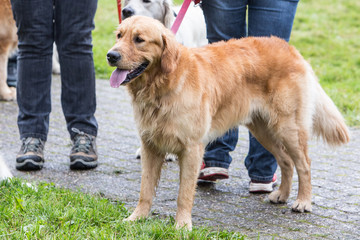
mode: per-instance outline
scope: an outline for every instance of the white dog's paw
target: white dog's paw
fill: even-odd
[[[177,155],[169,153],[167,153],[165,157],[165,160],[169,162],[174,161],[178,160],[177,159]],[[135,154],[136,158],[137,159],[141,159],[141,148],[138,148]]]
[[[59,57],[57,49],[56,44],[54,44],[53,47],[52,65],[52,73],[58,75],[60,74],[61,70],[59,61]]]
[[[311,212],[312,210],[311,200],[301,200],[297,199],[292,206],[292,211],[297,212],[302,212],[300,213],[307,212]]]
[[[136,159],[140,159],[141,157],[141,148],[139,148],[136,150],[135,157],[136,155]]]
[[[272,192],[268,197],[270,201],[270,202],[278,204],[279,203],[286,203],[287,199],[289,198],[283,194],[282,193],[280,190],[276,190]]]
[[[165,160],[169,162],[172,161],[176,161],[177,159],[177,155],[169,153],[167,153],[165,157]]]

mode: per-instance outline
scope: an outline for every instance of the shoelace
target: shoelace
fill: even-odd
[[[74,145],[73,150],[76,152],[80,152],[89,153],[89,151],[92,146],[92,137],[76,128],[72,128],[71,130],[77,134],[74,139]]]
[[[43,143],[41,139],[31,137],[27,137],[23,142],[24,146],[24,153],[31,152],[35,152],[37,153],[40,147],[43,146]]]

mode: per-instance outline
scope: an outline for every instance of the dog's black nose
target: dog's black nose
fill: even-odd
[[[109,63],[114,64],[121,59],[121,55],[118,52],[114,51],[109,51],[107,54],[107,59]]]
[[[122,14],[123,19],[125,19],[134,15],[135,15],[135,11],[130,7],[125,7],[124,9],[123,7]]]

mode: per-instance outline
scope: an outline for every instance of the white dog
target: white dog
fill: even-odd
[[[124,6],[122,10],[122,18],[124,19],[136,15],[146,16],[154,18],[158,20],[163,23],[166,27],[170,29],[180,9],[180,6],[173,7],[172,0],[153,0],[149,1],[139,0],[125,0]],[[194,3],[192,2],[184,18],[176,35],[177,40],[184,45],[188,47],[198,47],[206,45],[208,41],[206,37],[206,26],[204,16],[202,11],[200,7],[194,5]]]

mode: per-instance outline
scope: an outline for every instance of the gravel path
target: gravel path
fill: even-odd
[[[230,179],[217,182],[216,184],[202,184],[198,186],[193,212],[193,226],[208,225],[216,229],[228,229],[246,234],[250,238],[273,239],[360,239],[360,147],[360,128],[351,128],[352,140],[348,145],[335,149],[327,148],[322,142],[310,141],[310,156],[312,160],[313,212],[301,214],[291,212],[290,207],[296,197],[297,187],[297,175],[293,179],[293,189],[288,203],[284,205],[276,205],[269,203],[266,194],[248,194],[249,179],[243,163],[248,147],[248,137],[246,128],[240,128],[240,138],[237,148],[232,154],[234,160],[230,169]],[[53,78],[53,101],[49,137],[45,150],[46,163],[40,172],[23,173],[15,170],[15,156],[20,147],[17,125],[17,106],[15,102],[0,102],[0,149],[15,176],[32,181],[42,181],[53,182],[58,186],[94,193],[100,193],[104,196],[124,202],[129,209],[135,207],[138,199],[141,172],[139,160],[135,159],[134,154],[140,143],[137,136],[129,97],[125,88],[111,89],[107,80],[97,80],[97,95],[98,103],[96,115],[100,126],[97,140],[100,166],[92,171],[70,171],[68,155],[70,151],[70,142],[60,104],[60,82],[58,77]],[[175,216],[176,202],[178,186],[178,166],[176,162],[169,162],[164,167],[152,211],[165,216]]]

